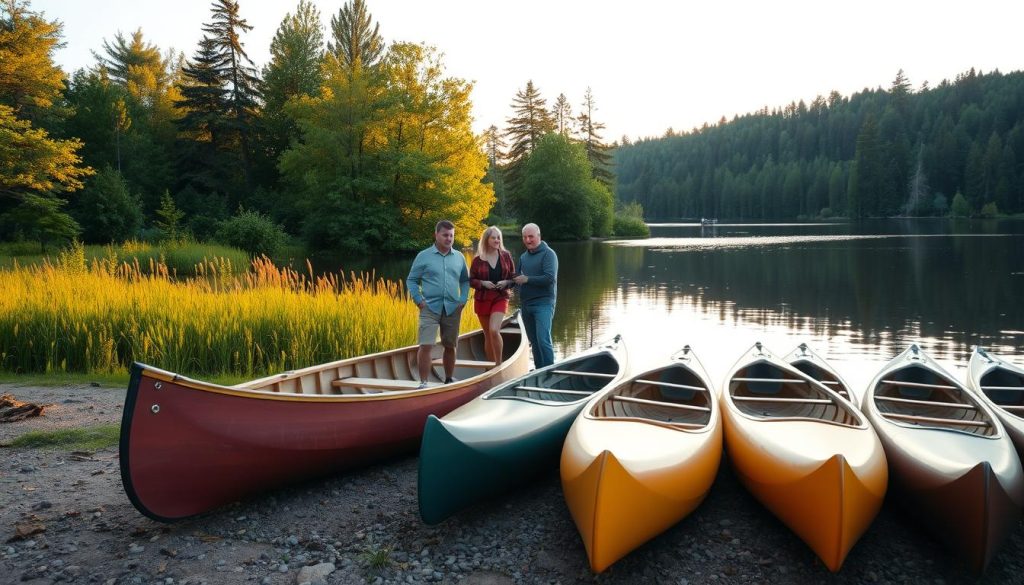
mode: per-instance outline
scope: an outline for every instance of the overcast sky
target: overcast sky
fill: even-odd
[[[684,131],[721,118],[827,94],[834,89],[845,95],[870,87],[887,87],[902,68],[915,88],[926,80],[933,85],[968,69],[1012,71],[1024,68],[1020,28],[1024,18],[1024,2],[1017,0],[932,1],[876,0],[845,2],[778,0],[774,2],[639,0],[629,2],[601,0],[366,0],[385,40],[425,42],[444,52],[447,74],[476,82],[473,95],[475,130],[505,125],[515,93],[531,79],[551,106],[559,93],[565,93],[576,112],[587,87],[591,87],[598,107],[594,120],[606,123],[605,140],[660,135],[669,127]],[[64,23],[65,48],[58,51],[56,61],[69,72],[95,63],[90,51],[100,51],[103,40],[141,28],[146,40],[164,50],[173,47],[191,57],[201,35],[200,26],[211,19],[209,0],[30,0],[30,7]],[[269,60],[269,43],[285,14],[294,11],[297,1],[240,0],[241,14],[255,28],[243,37],[246,50],[259,67]],[[315,0],[326,26],[342,5],[342,0]]]

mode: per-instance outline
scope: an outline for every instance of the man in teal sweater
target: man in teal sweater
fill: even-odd
[[[519,286],[519,295],[521,316],[531,346],[535,367],[541,368],[554,363],[553,344],[551,334],[553,317],[556,305],[558,261],[556,253],[541,238],[540,229],[535,223],[528,223],[522,229],[522,237],[526,251],[520,256],[519,273],[514,279]]]
[[[444,384],[451,383],[455,362],[456,350],[462,310],[468,299],[469,287],[469,274],[465,258],[461,252],[453,249],[455,225],[447,220],[441,220],[435,226],[435,243],[419,253],[414,261],[406,282],[407,289],[420,310],[419,321],[417,363],[421,389],[426,387],[432,360],[432,349],[440,333],[441,342],[444,347],[442,361],[445,374]]]

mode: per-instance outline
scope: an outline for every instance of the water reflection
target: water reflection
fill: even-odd
[[[557,355],[564,356],[622,332],[634,367],[653,365],[687,343],[693,345],[713,377],[722,377],[742,351],[759,339],[777,353],[786,353],[804,340],[828,356],[857,390],[888,360],[912,342],[920,342],[931,355],[951,366],[964,364],[973,344],[983,344],[1024,364],[1024,221],[889,220],[855,223],[757,224],[664,224],[652,226],[652,239],[621,242],[551,242],[560,259],[559,294],[553,330]],[[378,276],[404,280],[411,256],[314,265],[317,270],[375,270]],[[522,245],[511,236],[506,243],[517,259]]]
[[[760,339],[780,354],[805,341],[847,366],[839,370],[865,384],[880,364],[914,342],[922,342],[928,352],[940,360],[964,362],[973,344],[989,345],[998,353],[1024,356],[1024,311],[1019,300],[1024,298],[1024,239],[1021,222],[921,222],[895,221],[870,224],[735,225],[718,225],[714,235],[700,237],[700,226],[657,226],[653,239],[622,243],[555,243],[562,265],[556,326],[558,350],[565,355],[621,331],[635,357],[657,361],[687,342],[695,346],[710,371],[723,373],[745,347]]]

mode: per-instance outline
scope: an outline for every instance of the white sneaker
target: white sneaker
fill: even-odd
[[[424,381],[421,381],[418,386],[417,389],[418,390],[426,389],[428,386],[428,382]]]

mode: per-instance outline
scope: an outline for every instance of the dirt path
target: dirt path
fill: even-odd
[[[416,505],[416,459],[411,456],[253,498],[188,521],[163,525],[139,514],[123,493],[116,447],[93,454],[6,448],[0,450],[0,583],[200,584],[397,583],[431,582],[470,585],[524,583],[909,583],[1024,583],[1024,524],[1018,529],[980,582],[961,563],[888,503],[837,575],[830,574],[808,548],[745,492],[725,464],[707,500],[690,517],[596,577],[589,572],[583,547],[563,500],[556,471],[502,499],[471,510],[433,528],[419,522]],[[38,388],[6,384],[0,389],[26,401],[54,403],[42,418],[0,425],[0,443],[31,430],[120,422],[123,390],[77,386]],[[310,577],[314,565],[329,573],[322,582]],[[387,565],[375,572],[370,564],[374,558]]]

